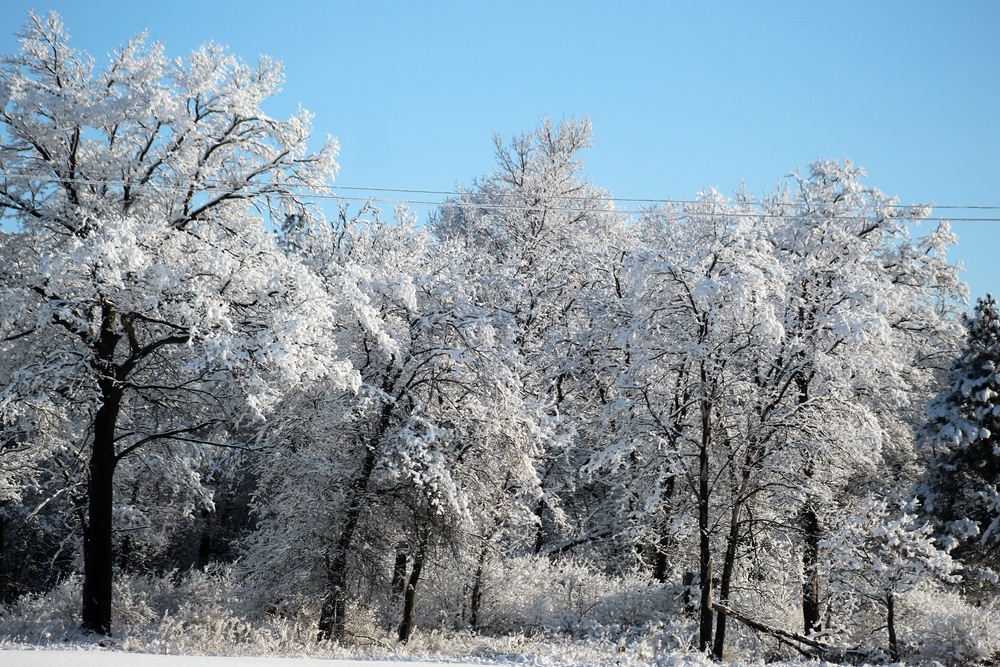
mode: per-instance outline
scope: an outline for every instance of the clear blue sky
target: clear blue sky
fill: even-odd
[[[448,191],[492,170],[492,136],[530,131],[544,114],[557,118],[585,114],[593,120],[596,143],[586,160],[589,180],[623,198],[689,198],[709,186],[728,192],[745,182],[752,194],[764,194],[782,177],[818,158],[849,158],[869,171],[868,183],[909,203],[1000,206],[1000,2],[791,2],[531,2],[345,2],[312,0],[232,1],[1,0],[0,5],[0,51],[10,53],[28,10],[60,12],[76,46],[98,59],[144,28],[175,57],[213,39],[250,61],[263,52],[286,64],[285,91],[267,107],[274,115],[287,115],[300,104],[315,113],[315,132],[337,136],[341,146],[339,185]],[[960,241],[952,256],[965,264],[972,298],[1000,290],[1000,222],[954,223]],[[936,211],[946,217],[1000,217],[996,211]]]

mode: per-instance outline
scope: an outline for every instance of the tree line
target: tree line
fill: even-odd
[[[592,140],[589,120],[542,121],[531,133],[495,141],[496,166],[421,221],[401,207],[388,219],[372,205],[324,210],[316,200],[337,173],[335,141],[309,149],[309,114],[275,120],[259,108],[281,86],[280,66],[264,58],[252,67],[213,44],[175,61],[139,36],[100,66],[71,48],[58,16],[31,16],[20,33],[21,51],[0,60],[0,202],[6,229],[0,236],[0,594],[7,603],[81,572],[83,629],[110,634],[115,578],[232,564],[249,615],[282,614],[309,618],[320,640],[346,641],[352,615],[371,614],[406,642],[416,622],[488,632],[513,631],[491,605],[511,567],[584,563],[593,576],[643,576],[670,595],[655,612],[688,620],[691,645],[722,659],[735,617],[820,645],[851,644],[878,618],[893,658],[900,656],[896,609],[915,590],[957,590],[973,605],[994,595],[999,497],[997,307],[989,297],[964,317],[966,290],[945,252],[956,240],[945,223],[913,233],[930,208],[904,205],[864,183],[865,172],[849,162],[818,161],[767,195],[702,193],[692,202],[649,207],[638,216],[623,215],[608,192],[586,181],[580,157]],[[428,573],[450,571],[451,606],[418,613]]]

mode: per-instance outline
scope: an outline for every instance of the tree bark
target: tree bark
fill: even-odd
[[[404,599],[403,615],[398,634],[400,643],[407,643],[411,635],[412,629],[416,590],[423,567],[427,545],[427,537],[422,537],[413,558],[413,564],[405,592]]]
[[[537,503],[534,512],[536,519],[536,526],[535,537],[533,545],[533,554],[537,556],[541,554],[542,548],[544,545],[544,509],[545,507],[544,500],[540,499]]]
[[[820,629],[819,576],[818,562],[819,558],[820,531],[818,517],[814,508],[811,504],[807,504],[802,510],[801,524],[803,535],[803,572],[802,605],[804,631],[807,635]]]
[[[715,607],[719,613],[724,614],[733,618],[753,629],[770,635],[783,640],[790,640],[827,652],[833,648],[828,645],[806,636],[776,628],[749,618],[722,604],[717,604]]]
[[[84,570],[82,619],[81,628],[84,632],[109,635],[111,631],[111,611],[113,580],[113,483],[117,460],[114,446],[116,425],[122,396],[122,391],[114,380],[106,378],[100,381],[102,392],[102,403],[95,416],[93,427],[93,441],[89,468],[87,524],[84,528]]]
[[[668,550],[670,546],[669,536],[664,531],[657,540],[653,566],[653,576],[655,580],[661,583],[666,583],[668,571]]]
[[[682,598],[684,614],[689,617],[693,618],[697,613],[697,609],[694,603],[694,597],[692,594],[694,588],[695,574],[694,570],[686,570],[682,576],[683,593]]]
[[[713,623],[712,600],[712,560],[711,556],[709,507],[710,493],[709,464],[709,449],[711,445],[712,411],[711,401],[704,397],[701,401],[701,412],[702,430],[699,457],[700,468],[699,473],[699,545],[700,603],[699,650],[705,653],[712,644]],[[706,383],[704,367],[701,372],[703,391]]]
[[[887,629],[888,635],[890,656],[893,662],[898,663],[900,660],[900,655],[894,620],[894,595],[890,592],[886,596],[887,614]]]
[[[819,555],[821,538],[819,520],[812,495],[808,494],[800,516],[800,525],[803,535],[803,543],[802,566],[803,570],[802,603],[803,628],[807,635],[820,629],[819,574]],[[796,378],[799,406],[806,404],[809,399],[809,384],[812,377],[799,374]],[[808,487],[814,475],[813,460],[808,456],[803,473]]]
[[[706,652],[712,644],[712,637],[713,629],[712,625],[713,617],[712,584],[712,560],[710,554],[706,556],[703,552],[701,556],[702,562],[700,569],[700,574],[703,580],[700,586],[700,599],[699,648],[700,652]]]
[[[391,586],[392,596],[394,600],[401,600],[405,589],[406,572],[408,560],[408,545],[404,542],[397,544],[393,568],[393,572]]]
[[[739,528],[743,505],[743,501],[740,499],[749,481],[749,469],[745,469],[743,473],[743,483],[732,508],[730,528],[727,543],[727,548],[720,581],[719,599],[721,603],[728,604],[738,545],[739,535]],[[713,649],[713,658],[721,662],[723,658],[726,630],[726,614],[718,612]]]
[[[345,628],[347,565],[351,547],[362,512],[363,499],[367,493],[370,480],[378,459],[379,443],[388,428],[393,410],[393,403],[386,401],[381,410],[378,422],[367,441],[363,443],[365,454],[361,467],[349,486],[346,505],[346,512],[340,534],[332,550],[332,556],[328,553],[327,578],[327,592],[321,609],[317,641],[343,640]],[[387,377],[383,389],[391,388],[393,381]]]
[[[473,585],[470,600],[470,614],[469,623],[472,630],[477,631],[479,622],[479,613],[482,596],[482,585],[485,566],[489,550],[489,541],[484,539],[484,543],[477,560],[477,567],[475,572]]]
[[[664,525],[659,528],[659,536],[655,543],[655,550],[653,562],[653,576],[659,583],[666,583],[669,563],[668,556],[673,549],[673,545],[670,534]],[[669,508],[669,502],[673,496],[675,488],[675,477],[671,475],[666,479],[663,497]]]
[[[0,604],[8,604],[11,600],[11,594],[10,577],[8,573],[7,542],[5,533],[6,531],[6,521],[2,511],[4,505],[0,502]]]
[[[124,392],[122,381],[123,370],[114,364],[115,352],[121,336],[115,332],[117,314],[113,305],[106,301],[102,303],[100,333],[93,348],[94,354],[93,367],[99,374],[98,385],[101,392],[101,402],[94,416],[91,455],[88,465],[88,511],[86,523],[83,527],[84,539],[84,571],[82,617],[81,628],[84,632],[109,635],[111,631],[111,610],[113,579],[113,491],[114,475],[118,460],[115,449],[115,437],[118,417]]]
[[[350,485],[346,514],[341,532],[333,549],[332,558],[328,559],[327,574],[327,592],[322,606],[319,622],[318,641],[332,640],[339,641],[343,639],[345,630],[347,567],[349,553],[362,511],[362,499],[366,492],[377,458],[376,447],[365,447],[366,454],[359,472]]]

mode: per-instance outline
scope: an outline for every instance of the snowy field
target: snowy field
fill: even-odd
[[[157,655],[127,652],[66,650],[0,650],[0,663],[6,667],[403,667],[419,667],[437,664],[446,664],[450,667],[472,667],[472,663],[442,663],[382,660],[359,660],[307,658],[184,656]]]

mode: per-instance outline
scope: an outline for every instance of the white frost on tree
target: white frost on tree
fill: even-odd
[[[304,211],[295,193],[324,185],[336,170],[336,144],[330,141],[317,153],[308,152],[309,116],[304,112],[284,121],[263,115],[258,105],[277,90],[282,78],[280,65],[265,58],[251,67],[214,45],[203,46],[184,59],[168,60],[161,46],[136,37],[114,53],[103,68],[71,48],[58,16],[31,16],[21,34],[22,51],[0,61],[2,97],[0,101],[0,204],[17,231],[5,237],[0,328],[6,355],[0,397],[2,420],[38,437],[30,443],[33,454],[55,462],[59,451],[69,450],[73,467],[64,474],[80,506],[84,548],[83,628],[103,634],[109,633],[114,520],[129,514],[118,504],[116,471],[127,472],[130,457],[144,457],[183,484],[199,487],[199,447],[226,441],[234,426],[246,427],[265,416],[283,386],[324,376],[345,387],[357,381],[326,335],[338,316],[321,285],[279,249],[265,227],[268,214]]]
[[[886,501],[878,500],[869,503],[820,544],[829,552],[832,591],[837,602],[837,623],[863,612],[866,605],[873,605],[884,614],[890,657],[897,663],[900,658],[900,643],[897,634],[896,604],[900,597],[923,584],[958,582],[960,566],[951,558],[949,551],[936,543],[931,525],[919,517],[912,505],[896,508]],[[853,642],[863,642],[867,637],[852,637]]]
[[[920,430],[920,442],[928,456],[929,469],[922,489],[928,511],[938,521],[941,532],[954,545],[956,558],[995,569],[1000,564],[995,555],[1000,533],[1000,396],[1000,313],[992,295],[978,301],[972,313],[965,317],[966,334],[964,345],[949,369],[947,386],[927,404],[927,421]]]

